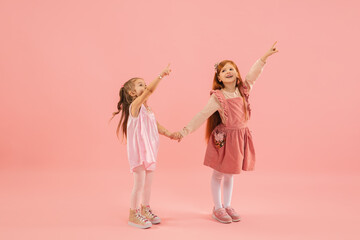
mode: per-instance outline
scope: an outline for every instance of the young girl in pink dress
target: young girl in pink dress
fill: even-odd
[[[157,122],[153,113],[147,103],[147,100],[154,91],[162,78],[168,75],[171,71],[169,66],[162,71],[160,75],[147,86],[142,78],[133,78],[127,81],[121,88],[119,93],[120,99],[117,105],[118,111],[113,113],[113,117],[121,112],[121,116],[117,131],[118,135],[121,126],[123,134],[127,139],[127,149],[128,159],[130,166],[130,170],[133,174],[134,178],[134,183],[131,198],[129,221],[129,225],[141,228],[148,228],[155,224],[160,224],[160,218],[153,213],[149,205],[151,190],[151,186],[155,168],[159,142],[159,133],[170,138],[172,134]]]
[[[249,101],[249,95],[255,81],[261,73],[266,62],[267,58],[278,51],[275,46],[276,41],[271,48],[264,56],[257,60],[243,81],[240,75],[238,68],[234,62],[229,60],[225,60],[215,65],[215,73],[213,83],[213,89],[210,93],[211,96],[207,104],[180,132],[173,134],[172,137],[179,140],[197,129],[207,120],[206,138],[208,142],[205,156],[204,165],[211,167],[213,171],[211,182],[211,188],[214,205],[212,217],[222,223],[228,223],[240,221],[240,215],[230,206],[233,186],[233,174],[239,174],[242,170],[249,171],[254,169],[255,159],[255,151],[250,130],[246,127],[251,115],[251,111]],[[223,178],[223,204],[221,201],[221,182]]]

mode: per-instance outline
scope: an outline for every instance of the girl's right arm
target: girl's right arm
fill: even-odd
[[[170,64],[168,64],[168,65],[157,77],[148,85],[143,93],[133,101],[132,106],[132,110],[131,108],[132,114],[138,112],[138,111],[143,103],[148,99],[150,95],[154,92],[162,78],[170,74],[171,70],[170,68]]]
[[[215,95],[216,94],[212,94],[206,106],[192,118],[192,120],[181,130],[177,133],[177,136],[181,135],[181,138],[184,137],[190,133],[194,132],[196,130],[213,114],[218,110],[221,108],[220,104],[217,99]]]

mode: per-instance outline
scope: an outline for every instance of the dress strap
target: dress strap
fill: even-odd
[[[242,84],[239,84],[239,87],[238,87],[241,94],[245,99],[247,109],[249,114],[249,119],[251,116],[251,110],[249,101],[250,91],[251,88],[248,82],[246,81],[242,81]]]
[[[228,104],[221,90],[217,89],[219,90],[212,90],[210,91],[210,95],[215,94],[215,95],[218,100],[220,104],[221,108],[219,111],[219,112],[223,119],[225,125],[226,125],[228,117]]]

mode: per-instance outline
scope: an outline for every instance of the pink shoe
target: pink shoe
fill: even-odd
[[[141,214],[153,224],[158,224],[162,221],[161,220],[158,216],[153,213],[149,205],[147,206],[145,206],[141,205]]]
[[[227,213],[232,219],[233,222],[237,222],[241,220],[241,218],[239,214],[231,207],[229,207],[225,208],[225,209]]]
[[[129,219],[128,224],[135,227],[144,229],[149,228],[152,226],[152,223],[143,216],[141,214],[140,209],[130,209]]]
[[[222,223],[231,223],[232,221],[232,219],[228,214],[225,209],[226,208],[220,208],[216,210],[215,211],[215,207],[214,206],[212,217],[218,221]]]

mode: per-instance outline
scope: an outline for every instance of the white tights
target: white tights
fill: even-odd
[[[131,195],[131,199],[130,208],[133,209],[139,209],[141,204],[145,206],[149,205],[151,192],[151,188],[154,172],[152,171],[146,171],[143,165],[138,167],[134,168],[133,173],[134,179],[134,183]]]
[[[214,170],[212,175],[211,184],[212,195],[215,207],[215,211],[216,210],[223,207],[229,207],[231,203],[232,192],[233,186],[233,175],[231,174],[225,174]],[[224,203],[222,206],[221,199],[221,182],[224,177],[223,188],[223,197]]]

